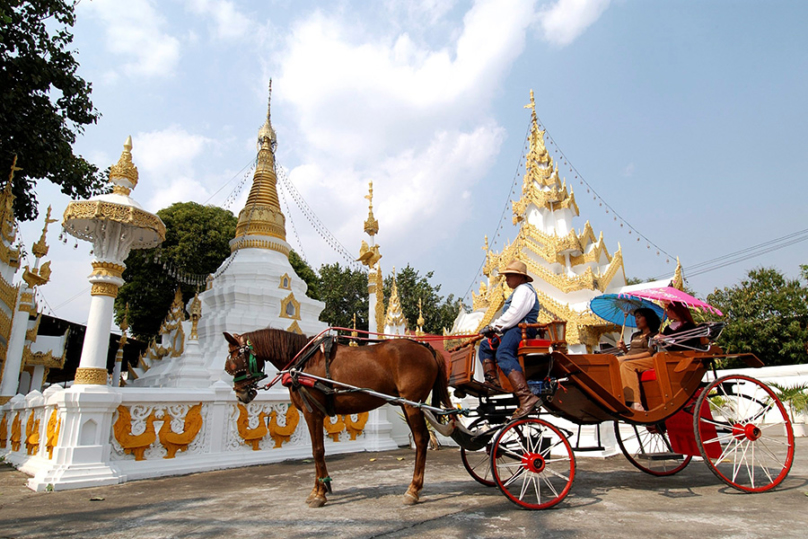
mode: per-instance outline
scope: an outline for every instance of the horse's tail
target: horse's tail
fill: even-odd
[[[450,397],[448,387],[448,378],[446,368],[446,363],[442,354],[430,346],[431,351],[436,361],[438,368],[438,372],[432,390],[431,402],[432,406],[442,406],[446,408],[453,408]]]

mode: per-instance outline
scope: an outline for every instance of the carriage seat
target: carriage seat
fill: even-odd
[[[548,348],[552,345],[552,341],[545,339],[529,339],[520,341],[519,348]]]

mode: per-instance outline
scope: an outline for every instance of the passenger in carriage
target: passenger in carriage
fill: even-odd
[[[489,337],[480,344],[479,354],[483,367],[485,380],[488,385],[501,389],[497,377],[497,364],[508,378],[519,401],[519,408],[514,412],[512,419],[526,417],[541,400],[529,390],[524,374],[517,358],[518,347],[521,341],[521,330],[517,325],[521,323],[537,323],[540,306],[536,293],[530,283],[534,280],[528,275],[526,264],[513,259],[501,273],[505,276],[507,285],[514,290],[503,306],[503,314],[480,332]],[[498,346],[492,345],[490,336],[496,333],[502,333]],[[535,336],[535,330],[529,330],[528,335],[531,337]]]
[[[681,303],[674,302],[666,304],[666,313],[671,322],[661,333],[664,336],[670,336],[695,329],[696,325],[688,307]],[[687,350],[687,347],[694,347],[700,345],[700,337],[683,341],[684,347],[674,345],[666,347],[667,351]]]
[[[624,388],[624,397],[627,405],[636,411],[645,411],[640,401],[639,373],[653,368],[653,355],[652,340],[658,333],[661,322],[655,311],[649,308],[639,308],[633,312],[637,325],[638,331],[633,334],[628,348],[622,340],[617,345],[626,355],[619,357],[621,377]]]

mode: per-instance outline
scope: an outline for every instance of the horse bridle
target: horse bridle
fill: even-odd
[[[238,349],[238,357],[244,365],[244,368],[239,369],[232,372],[228,369],[228,373],[233,376],[234,384],[240,385],[244,388],[251,386],[255,386],[259,381],[268,378],[263,369],[258,367],[258,360],[255,354],[254,349],[250,341],[246,340]],[[228,354],[228,359],[231,359],[231,354]],[[226,360],[225,365],[228,365]]]

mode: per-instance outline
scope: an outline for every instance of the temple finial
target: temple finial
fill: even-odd
[[[271,104],[272,84],[272,80],[270,77],[269,82],[268,96],[267,109],[267,119],[269,122],[271,115]]]

